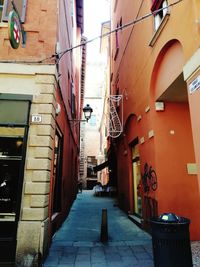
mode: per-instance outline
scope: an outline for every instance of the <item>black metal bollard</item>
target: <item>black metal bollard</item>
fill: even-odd
[[[107,242],[108,240],[108,231],[107,216],[107,209],[102,209],[102,213],[101,228],[101,242]]]

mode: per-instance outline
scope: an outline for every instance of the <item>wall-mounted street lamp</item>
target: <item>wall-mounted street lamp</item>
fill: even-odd
[[[83,109],[83,111],[85,119],[84,120],[74,119],[68,121],[73,122],[88,122],[88,121],[91,117],[91,115],[93,111],[93,110],[88,103]]]
[[[88,121],[91,117],[91,115],[93,111],[93,110],[88,103],[83,109],[84,116],[86,121],[88,122]]]

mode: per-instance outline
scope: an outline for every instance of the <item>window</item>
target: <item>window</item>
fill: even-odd
[[[115,50],[116,48],[114,56],[114,60],[116,60],[118,55],[119,50],[120,36],[119,37],[120,31],[123,29],[118,29],[120,30],[116,30],[115,33]],[[122,27],[122,17],[121,17],[119,22],[117,24],[116,28],[118,28]]]
[[[75,83],[71,82],[70,87],[70,98],[71,110],[72,118],[75,119],[76,117],[76,103],[75,99],[76,101],[75,94],[74,84]]]
[[[12,127],[14,128],[6,127],[0,127],[0,215],[5,218],[4,213],[9,213],[9,219],[14,220],[16,211],[17,195],[18,189],[18,185],[20,178],[20,168],[22,160],[22,152],[24,132],[24,128],[20,128]]]
[[[114,58],[114,60],[116,60],[119,50],[119,37],[118,30],[116,30],[115,33],[115,40],[116,48]],[[117,25],[117,29],[119,27],[118,23]]]
[[[8,125],[13,125],[11,124],[20,125],[24,125],[27,123],[28,117],[29,102],[27,101],[20,100],[16,101],[6,100],[0,100],[0,120],[1,124]]]
[[[98,175],[94,172],[93,168],[97,165],[97,161],[95,157],[96,156],[88,156],[87,159],[87,177],[90,178],[96,178],[97,176]]]
[[[68,71],[68,83],[69,97],[68,101],[70,106],[71,111],[71,115],[74,120],[76,117],[76,101],[75,88],[73,80],[73,77],[69,75],[71,74]]]
[[[154,0],[151,8],[151,11],[154,12],[154,24],[155,30],[159,30],[158,29],[163,19],[167,13],[168,11],[167,7],[168,5],[167,0]],[[155,11],[158,10],[161,9],[163,9],[157,12]]]
[[[0,21],[1,21],[3,9],[4,0],[0,0]]]
[[[12,5],[11,0],[0,0],[0,16],[2,21],[8,21],[9,12],[13,9]],[[21,20],[23,23],[25,20],[26,8],[27,4],[27,0],[15,0],[14,3],[16,7],[18,12],[19,12]]]
[[[59,130],[57,128],[55,138],[54,157],[54,180],[55,178],[54,187],[54,192],[53,207],[53,211],[54,213],[62,211],[61,210],[61,205],[62,187],[62,163],[63,145],[63,139],[61,134]]]

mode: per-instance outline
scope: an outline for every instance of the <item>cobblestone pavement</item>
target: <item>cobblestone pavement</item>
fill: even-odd
[[[200,241],[193,241],[192,243],[191,241],[191,245],[193,260],[193,266],[198,267],[200,267]]]
[[[52,244],[47,258],[42,267],[135,267],[154,267],[153,261],[151,240],[151,236],[139,228],[128,218],[126,214],[119,209],[115,204],[114,199],[105,197],[95,197],[92,191],[83,191],[83,194],[78,194],[77,198],[72,207],[69,215],[61,227],[56,233],[53,238]],[[104,243],[100,242],[101,220],[102,209],[107,208],[108,220],[108,242]],[[195,267],[200,266],[200,242],[192,242],[193,262]]]

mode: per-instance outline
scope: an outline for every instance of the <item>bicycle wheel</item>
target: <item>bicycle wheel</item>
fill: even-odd
[[[150,186],[153,191],[155,191],[157,188],[157,176],[155,171],[154,170],[150,170],[149,174]]]

